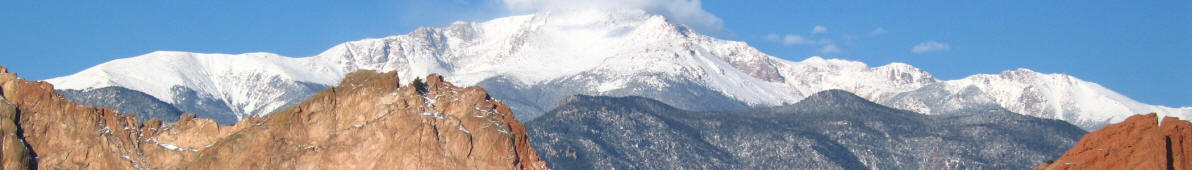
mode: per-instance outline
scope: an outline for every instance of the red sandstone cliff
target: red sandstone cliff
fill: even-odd
[[[1157,115],[1152,113],[1145,115],[1135,115],[1120,123],[1110,125],[1085,135],[1074,147],[1057,160],[1050,164],[1041,165],[1035,169],[1176,169],[1183,170],[1192,169],[1192,141],[1192,123],[1171,117],[1164,117],[1160,126]]]
[[[396,74],[361,71],[348,75],[339,86],[321,92],[300,104],[262,118],[248,118],[233,126],[219,126],[209,119],[198,119],[189,114],[183,116],[179,122],[165,126],[158,120],[140,122],[135,118],[110,109],[89,107],[67,101],[46,82],[31,82],[18,78],[0,66],[0,130],[4,134],[0,140],[0,166],[4,169],[24,169],[32,167],[54,169],[386,169],[545,169],[545,164],[530,146],[522,124],[515,119],[509,108],[488,96],[485,90],[477,87],[461,88],[443,81],[442,76],[428,76],[425,94],[411,87],[400,87]]]

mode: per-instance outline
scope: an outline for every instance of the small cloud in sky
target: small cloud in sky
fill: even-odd
[[[950,50],[950,49],[949,45],[945,43],[942,43],[932,40],[931,41],[920,43],[912,47],[911,51],[918,54],[929,53],[927,52],[945,51]]]
[[[788,46],[797,45],[805,45],[824,44],[828,44],[834,42],[830,39],[820,39],[818,40],[810,39],[801,35],[795,34],[783,34],[783,35],[771,33],[765,35],[761,37],[768,41],[778,42]]]
[[[836,53],[841,52],[841,49],[834,44],[829,44],[824,46],[820,49],[821,54],[822,53],[826,53],[824,54],[831,53]]]
[[[804,44],[808,43],[808,40],[799,35],[790,34],[786,34],[782,39],[782,43],[785,45],[797,45]]]
[[[781,36],[777,34],[773,33],[771,33],[764,36],[763,35],[763,39],[770,41],[779,41],[781,38]]]
[[[824,33],[828,32],[828,31],[826,27],[821,25],[816,25],[812,30],[811,34],[817,34]]]
[[[582,8],[608,8],[631,9],[640,9],[665,16],[669,20],[686,25],[698,31],[706,33],[723,33],[727,32],[723,26],[722,19],[703,9],[700,0],[502,0],[508,10],[515,13],[523,13],[554,9],[559,10],[564,10]]]
[[[819,52],[824,54],[833,53],[839,53],[843,50],[830,38],[811,39],[811,37],[816,37],[816,34],[828,33],[828,29],[824,26],[820,25],[815,25],[810,34],[807,36],[796,34],[778,34],[772,33],[761,36],[764,40],[775,42],[778,42],[786,46],[803,45],[824,45],[819,48]],[[844,36],[848,39],[848,34]]]
[[[881,27],[879,27],[870,32],[870,36],[878,36],[883,35],[888,32],[887,30]]]

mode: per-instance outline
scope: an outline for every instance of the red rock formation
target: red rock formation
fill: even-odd
[[[1152,113],[1145,115],[1135,115],[1120,123],[1110,125],[1085,135],[1074,147],[1057,160],[1049,164],[1041,165],[1035,169],[1179,169],[1183,170],[1192,169],[1192,141],[1192,123],[1171,117],[1164,117],[1160,126],[1157,115]]]
[[[442,76],[428,75],[427,90],[423,93],[411,87],[400,87],[395,73],[378,73],[371,71],[361,71],[348,75],[339,86],[326,90],[295,106],[262,118],[248,118],[233,126],[219,126],[209,119],[199,119],[190,114],[183,115],[178,122],[163,126],[160,120],[138,121],[135,117],[124,115],[110,109],[89,107],[66,101],[48,83],[21,80],[0,66],[0,133],[0,166],[4,169],[25,169],[31,167],[54,169],[364,169],[545,169],[545,164],[530,146],[522,124],[515,119],[508,107],[489,97],[483,89],[476,87],[460,88],[443,81]]]
[[[50,84],[43,82],[32,82],[17,78],[14,73],[0,73],[0,93],[13,107],[10,111],[16,115],[14,120],[6,120],[18,125],[15,133],[6,133],[6,138],[13,137],[22,138],[31,152],[25,156],[34,158],[35,164],[21,165],[49,169],[127,169],[135,164],[122,156],[138,152],[138,131],[131,128],[138,128],[140,124],[135,118],[122,115],[111,109],[89,107],[66,101],[63,97],[55,92]],[[19,149],[18,144],[10,144],[6,140],[4,150],[5,155],[18,156],[8,149]]]
[[[30,149],[25,141],[17,122],[19,115],[16,106],[0,96],[0,133],[4,133],[0,138],[0,153],[0,169],[29,169],[32,164],[34,156],[29,150]],[[5,67],[0,66],[0,74],[8,73]]]

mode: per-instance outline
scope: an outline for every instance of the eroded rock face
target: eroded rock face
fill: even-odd
[[[361,71],[348,75],[339,86],[321,92],[300,104],[266,117],[246,119],[232,126],[219,126],[214,120],[194,118],[193,114],[183,114],[177,123],[166,125],[155,119],[142,122],[111,109],[90,107],[66,101],[48,83],[26,81],[0,67],[0,133],[0,165],[5,169],[21,169],[32,167],[54,169],[332,169],[542,169],[546,166],[529,144],[523,125],[515,119],[508,107],[489,96],[485,90],[477,87],[461,88],[443,81],[442,76],[428,75],[426,90],[421,92],[412,87],[399,87],[396,74]]]
[[[3,129],[6,134],[3,150],[6,162],[14,162],[6,160],[15,157],[33,158],[26,164],[5,164],[6,167],[34,167],[48,169],[128,169],[134,167],[135,162],[129,160],[127,155],[135,155],[142,152],[140,148],[139,131],[134,129],[142,126],[134,117],[124,116],[110,109],[88,107],[67,101],[55,92],[50,84],[43,82],[32,82],[17,78],[16,74],[1,72],[0,77],[0,91],[7,103],[12,106],[11,114],[5,114],[14,120],[3,119]],[[16,154],[22,149],[17,142],[10,143],[9,137],[23,139],[28,151],[25,155]],[[15,131],[11,131],[7,125],[13,122]]]
[[[1070,150],[1061,157],[1050,164],[1041,165],[1035,169],[1192,169],[1192,141],[1192,123],[1171,117],[1164,117],[1160,125],[1158,115],[1153,114],[1131,116],[1121,123],[1110,125],[1086,135]]]
[[[5,169],[29,169],[32,163],[34,156],[29,150],[29,148],[20,132],[20,127],[15,123],[18,116],[16,107],[3,98],[0,98],[0,134],[0,150],[4,151],[0,153],[0,168]]]

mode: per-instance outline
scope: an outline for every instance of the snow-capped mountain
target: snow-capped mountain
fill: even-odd
[[[220,54],[207,54],[180,52],[155,52],[135,57],[115,60],[92,67],[73,75],[46,80],[60,90],[78,90],[80,95],[87,95],[86,92],[114,86],[130,89],[145,93],[174,106],[184,112],[201,114],[207,117],[220,118],[221,123],[231,123],[246,116],[256,116],[273,111],[284,106],[304,99],[314,93],[336,83],[346,73],[326,63],[316,61],[311,58],[290,58],[267,53],[252,53],[236,55]],[[230,121],[224,117],[235,117]],[[123,96],[110,96],[118,98]]]
[[[1002,85],[972,77],[960,80],[940,81],[927,72],[906,64],[894,63],[872,68],[861,62],[813,57],[800,61],[790,61],[767,55],[743,42],[723,40],[699,34],[684,26],[668,22],[665,17],[638,10],[618,9],[594,9],[569,11],[547,11],[534,14],[499,18],[484,22],[457,22],[442,28],[420,28],[408,34],[346,42],[311,57],[291,58],[265,53],[254,53],[234,55],[175,52],[158,52],[108,62],[72,75],[48,80],[61,90],[85,91],[114,86],[140,91],[180,108],[196,108],[179,111],[200,113],[223,108],[238,118],[264,115],[308,96],[319,89],[332,86],[346,73],[361,69],[397,71],[405,81],[431,73],[443,74],[458,85],[484,87],[514,109],[520,119],[527,120],[550,109],[562,98],[573,95],[645,96],[686,110],[729,110],[794,103],[811,94],[828,89],[844,89],[874,101],[885,101],[925,87],[946,87],[972,85],[1004,107],[1030,115],[1074,121],[1111,115],[1132,115],[1144,110],[1095,110],[1101,108],[1164,108],[1135,102],[1106,89],[1059,92],[1037,92],[1048,100],[1017,100],[1024,90],[1057,90],[1065,81],[1022,81],[1034,79],[1007,79],[1006,82],[1028,83],[1034,86]],[[1079,102],[1058,106],[1062,112],[1049,112],[1044,110],[1058,110],[1039,106],[1065,99],[1073,99],[1091,96],[1111,96],[1099,99],[1113,102]],[[922,104],[899,98],[906,103],[882,102],[896,108],[934,113]],[[1186,108],[1172,113],[1187,114],[1191,109]],[[1048,115],[1092,115],[1054,117]],[[962,91],[944,91],[950,94]]]
[[[1002,110],[1003,108],[996,102],[994,98],[975,86],[956,86],[946,83],[937,83],[922,87],[911,91],[900,93],[890,98],[878,101],[883,105],[930,115],[964,115],[978,113],[984,113],[990,110]]]
[[[563,97],[575,94],[610,95],[643,95],[656,98],[681,107],[701,110],[729,105],[739,108],[757,105],[773,105],[796,101],[801,97],[790,89],[776,88],[774,83],[757,80],[749,74],[734,68],[732,64],[721,59],[747,55],[770,58],[742,43],[719,40],[696,34],[686,27],[669,23],[664,17],[637,10],[587,10],[563,12],[546,12],[530,15],[501,18],[481,23],[458,22],[444,28],[423,28],[406,35],[350,42],[337,46],[315,57],[339,65],[343,70],[364,69],[398,70],[405,78],[434,73],[443,74],[462,85],[480,85],[490,89],[504,89],[506,92],[493,92],[503,100],[516,100],[508,103],[528,118],[545,111]],[[699,103],[691,103],[692,100],[706,100]]]
[[[770,57],[783,63],[777,66],[786,80],[780,85],[786,88],[798,89],[801,95],[805,96],[831,89],[844,89],[871,100],[878,101],[888,98],[900,93],[917,89],[921,87],[939,82],[931,74],[904,63],[893,63],[876,67],[870,67],[861,62],[836,59],[824,59],[814,56],[799,62],[793,62]]]
[[[973,75],[962,79],[943,82],[944,86],[954,89],[969,87],[975,87],[991,97],[998,105],[1015,112],[1038,117],[1064,120],[1089,130],[1097,129],[1110,123],[1120,122],[1133,115],[1153,112],[1186,120],[1192,117],[1192,107],[1174,108],[1146,104],[1138,102],[1095,83],[1084,81],[1066,74],[1044,74],[1023,68],[1005,71],[999,74],[983,74]]]

